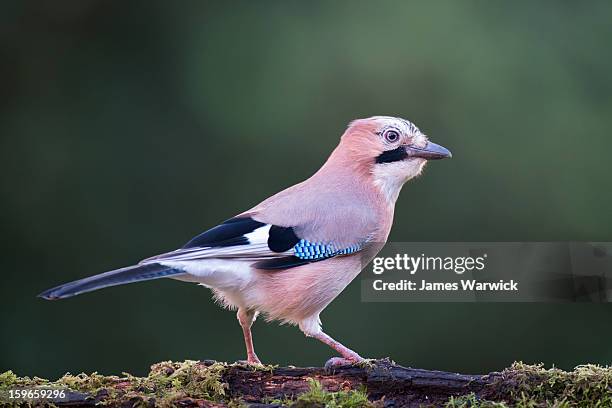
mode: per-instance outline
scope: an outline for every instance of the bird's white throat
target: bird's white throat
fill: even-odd
[[[384,196],[389,204],[394,205],[404,184],[409,180],[420,175],[426,163],[425,159],[411,159],[399,162],[380,164],[376,165],[373,171],[374,183]]]

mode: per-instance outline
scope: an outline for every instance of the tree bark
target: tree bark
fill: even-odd
[[[402,367],[386,360],[378,360],[373,367],[345,366],[329,370],[322,368],[300,368],[284,367],[275,369],[272,375],[265,375],[260,372],[257,376],[242,370],[235,370],[226,377],[233,394],[241,395],[244,400],[256,402],[265,397],[281,398],[286,396],[291,397],[308,391],[309,387],[308,379],[313,378],[320,382],[326,390],[331,391],[366,388],[370,401],[384,400],[384,406],[411,407],[419,407],[425,404],[444,405],[451,396],[459,396],[471,393],[481,394],[486,386],[493,383],[500,374],[496,373],[485,375],[469,375]]]
[[[11,370],[0,374],[0,405],[23,406],[91,407],[99,403],[114,407],[238,407],[249,406],[253,408],[288,406],[295,408],[332,406],[357,408],[376,407],[455,407],[482,406],[511,407],[516,405],[535,407],[563,406],[568,408],[581,407],[612,407],[612,368],[589,364],[580,365],[569,371],[518,362],[500,372],[494,372],[483,375],[470,375],[402,367],[386,359],[356,365],[327,368],[311,368],[255,366],[207,361],[162,362],[154,364],[147,377],[137,377],[127,374],[121,377],[92,374],[66,375],[54,382],[39,378],[18,377]],[[25,391],[39,394],[44,390],[66,391],[60,400],[11,400],[16,393]]]
[[[492,373],[485,375],[470,375],[402,367],[386,359],[375,361],[372,365],[354,366],[343,366],[330,369],[313,367],[309,368],[279,367],[269,371],[255,370],[247,366],[229,366],[222,376],[222,381],[227,384],[226,396],[230,399],[239,399],[254,408],[269,407],[279,407],[279,404],[264,403],[276,399],[292,399],[309,390],[311,378],[320,382],[324,389],[331,392],[363,388],[367,390],[368,398],[372,401],[379,401],[384,407],[419,407],[423,405],[443,406],[451,396],[459,396],[472,393],[485,396],[487,387],[495,383],[500,377],[501,373]],[[65,401],[54,403],[60,407],[92,406],[105,399],[105,392],[98,396],[75,392],[69,394]],[[203,400],[187,398],[177,403],[183,407],[224,407],[226,404]],[[212,365],[215,361],[203,361],[199,363],[207,366]],[[130,400],[125,400],[126,406],[130,406]],[[125,379],[118,379],[118,384]]]

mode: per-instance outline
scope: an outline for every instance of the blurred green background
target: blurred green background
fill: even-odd
[[[373,115],[393,115],[411,119],[435,141],[453,150],[454,159],[430,164],[424,176],[406,186],[399,199],[391,241],[612,240],[611,152],[612,148],[612,2],[393,1],[265,2],[113,2],[94,0],[58,2],[4,1],[0,7],[0,177],[1,201],[0,371],[11,369],[20,375],[59,376],[65,372],[146,373],[150,364],[165,359],[213,359],[233,361],[244,358],[243,338],[234,314],[215,306],[208,290],[195,285],[168,280],[112,288],[60,302],[45,302],[34,295],[62,282],[131,264],[142,258],[179,247],[189,238],[313,173],[322,164],[350,120]],[[368,357],[390,356],[403,365],[474,373],[500,369],[517,359],[569,368],[581,363],[611,363],[612,307],[607,304],[367,304],[360,302],[359,282],[355,282],[321,315],[327,332]],[[277,364],[320,365],[334,353],[295,328],[257,321],[253,329],[257,351],[263,361]]]

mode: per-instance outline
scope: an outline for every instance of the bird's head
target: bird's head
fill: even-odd
[[[374,183],[379,187],[388,198],[394,202],[403,184],[407,181],[419,175],[427,161],[451,157],[451,152],[445,148],[429,141],[426,135],[421,132],[414,124],[404,119],[385,116],[375,116],[369,118],[356,120],[351,123],[342,138],[339,148],[343,152],[345,160],[351,161],[362,170],[373,176]]]

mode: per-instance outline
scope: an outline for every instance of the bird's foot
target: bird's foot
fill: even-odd
[[[358,355],[349,358],[337,357],[332,357],[325,363],[324,368],[328,370],[331,369],[343,366],[348,366],[360,363],[366,360]]]
[[[253,354],[248,356],[247,360],[240,360],[236,361],[240,364],[249,365],[262,365],[261,361],[259,359],[256,355]]]

